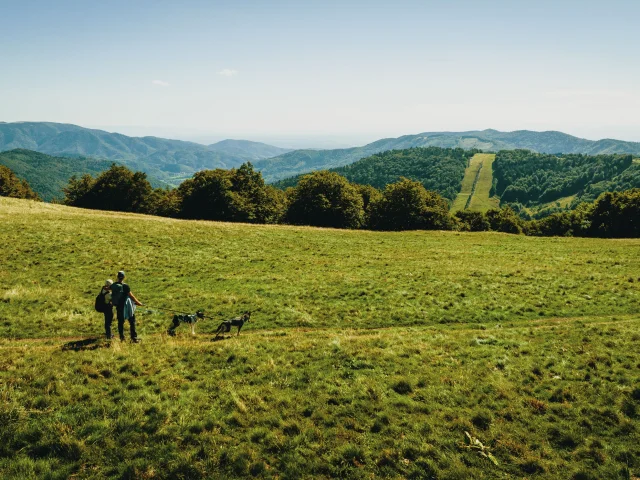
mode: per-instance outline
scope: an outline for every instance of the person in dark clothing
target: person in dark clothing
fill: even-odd
[[[138,343],[136,328],[135,309],[133,305],[142,306],[142,304],[131,292],[130,286],[123,282],[125,275],[124,271],[119,271],[117,275],[117,281],[111,285],[112,302],[116,309],[119,336],[121,341],[125,341],[124,330],[124,325],[125,319],[129,319],[131,342]]]
[[[113,282],[112,280],[108,279],[102,289],[101,293],[103,296],[105,304],[102,311],[104,315],[105,323],[105,327],[106,339],[108,340],[112,339],[112,334],[111,327],[113,319],[113,306],[111,302],[111,294],[110,289]]]

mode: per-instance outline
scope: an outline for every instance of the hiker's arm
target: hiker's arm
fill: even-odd
[[[130,297],[137,306],[142,306],[142,304],[130,291],[129,295]]]

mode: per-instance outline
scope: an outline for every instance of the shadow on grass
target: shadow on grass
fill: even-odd
[[[105,346],[98,343],[99,338],[89,338],[87,339],[69,342],[63,345],[62,348],[63,351],[73,351],[94,350]]]
[[[228,340],[234,338],[234,336],[218,336],[220,337],[215,337],[210,341],[215,342],[219,341]]]

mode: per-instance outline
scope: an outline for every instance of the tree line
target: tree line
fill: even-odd
[[[283,191],[267,184],[249,162],[236,169],[225,170],[221,169],[201,171],[174,189],[153,189],[144,173],[131,171],[126,167],[114,164],[95,178],[88,174],[71,178],[65,190],[64,204],[84,208],[142,213],[176,218],[255,223],[281,223],[322,227],[395,231],[420,230],[490,231],[541,236],[634,237],[640,237],[640,189],[603,193],[594,202],[582,204],[573,211],[559,212],[538,220],[523,220],[510,206],[485,212],[459,211],[451,216],[447,199],[436,192],[427,190],[421,182],[404,178],[387,185],[381,190],[371,186],[352,183],[336,172],[319,171],[303,176],[296,186]],[[5,167],[0,167],[0,195],[38,198],[24,182],[19,180]]]

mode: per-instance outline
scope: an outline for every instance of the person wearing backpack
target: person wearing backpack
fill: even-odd
[[[142,306],[142,304],[131,292],[130,286],[123,282],[125,275],[124,271],[119,271],[117,275],[117,281],[111,285],[111,299],[112,303],[116,308],[116,312],[118,323],[118,328],[119,336],[121,341],[125,341],[124,330],[124,325],[125,319],[129,319],[131,341],[134,343],[139,343],[136,330],[135,305]]]
[[[113,307],[111,299],[112,295],[110,289],[113,282],[112,280],[108,279],[102,288],[95,301],[95,310],[104,314],[106,339],[109,340],[112,338],[111,328],[113,317]]]

